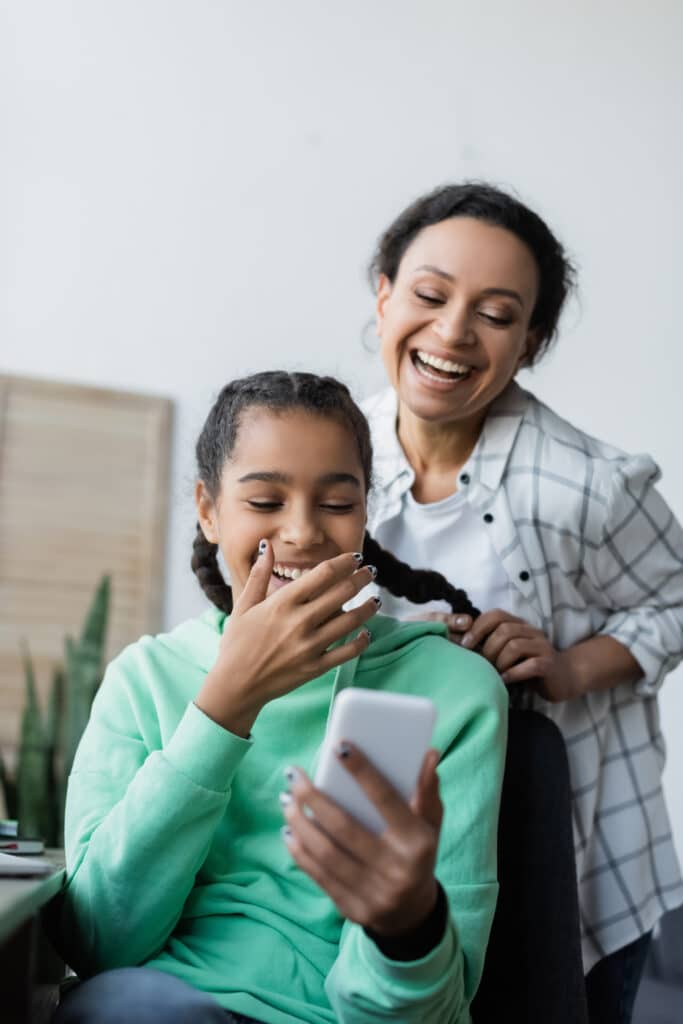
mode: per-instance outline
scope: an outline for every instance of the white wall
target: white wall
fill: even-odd
[[[219,2],[215,0],[2,0],[0,11],[0,357],[3,369],[170,395],[177,401],[166,620],[170,626],[203,605],[187,564],[194,520],[190,501],[193,441],[216,389],[236,374],[277,365],[337,372],[363,396],[383,380],[378,358],[363,347],[360,336],[373,307],[363,271],[376,235],[405,202],[435,183],[477,175],[511,188],[546,215],[582,266],[580,300],[568,313],[559,349],[525,384],[584,428],[627,449],[651,451],[665,471],[661,490],[683,519],[683,479],[680,456],[683,345],[679,321],[683,243],[683,146],[681,130],[683,7],[675,0],[577,0],[572,4],[390,0]],[[683,744],[683,669],[668,681],[661,703],[670,752],[666,782],[679,850],[683,853]]]

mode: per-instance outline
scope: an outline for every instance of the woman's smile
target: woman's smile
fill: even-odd
[[[469,379],[475,371],[475,367],[471,364],[436,355],[421,348],[417,348],[408,353],[409,359],[417,374],[422,380],[426,382],[425,386],[430,387],[437,386],[440,390],[453,388],[462,382]]]
[[[529,334],[529,321],[536,299],[538,272],[532,253],[512,232],[469,217],[453,217],[422,229],[404,254],[394,281],[382,277],[378,293],[377,314],[382,355],[391,380],[398,392],[401,403],[420,419],[449,421],[479,421],[492,401],[503,391],[524,360]]]

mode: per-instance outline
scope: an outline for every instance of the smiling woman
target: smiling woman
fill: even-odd
[[[366,403],[379,470],[368,520],[377,539],[400,558],[459,578],[483,613],[479,618],[452,614],[441,602],[421,607],[386,593],[385,608],[404,618],[432,617],[447,624],[452,641],[479,651],[497,668],[519,702],[555,718],[566,739],[574,790],[574,822],[583,922],[583,949],[591,1020],[628,1022],[649,933],[659,916],[683,902],[683,888],[661,789],[663,747],[655,695],[664,677],[683,657],[683,532],[654,487],[660,473],[649,456],[632,457],[581,432],[516,385],[516,371],[538,361],[552,341],[575,273],[560,244],[539,216],[513,197],[482,183],[446,186],[415,201],[380,238],[371,266],[382,355],[391,387]]]

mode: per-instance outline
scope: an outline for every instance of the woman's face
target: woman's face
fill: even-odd
[[[241,593],[258,554],[259,541],[266,538],[272,545],[275,563],[268,594],[320,563],[342,553],[362,550],[366,519],[365,482],[357,444],[349,429],[337,420],[295,409],[277,415],[261,407],[252,407],[242,415],[235,447],[223,470],[220,493],[215,503],[200,480],[196,487],[198,519],[208,540],[218,544],[229,572],[235,602]]]
[[[476,423],[482,420],[491,402],[501,393],[519,368],[534,337],[528,326],[537,297],[538,273],[534,257],[525,244],[509,231],[469,217],[454,217],[423,229],[406,250],[393,283],[384,275],[380,277],[377,305],[377,332],[381,339],[381,353],[389,378],[404,405],[418,418],[433,422]]]

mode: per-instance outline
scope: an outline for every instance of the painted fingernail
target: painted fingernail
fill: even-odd
[[[365,568],[369,571],[374,581],[377,578],[378,572],[376,566],[368,564]]]
[[[336,750],[337,756],[341,759],[348,759],[352,753],[352,749],[350,745],[342,740],[337,746]]]
[[[292,835],[291,829],[287,826],[283,826],[280,831],[281,836],[284,842],[288,844],[291,841]]]
[[[267,547],[267,540],[263,539],[259,541],[258,549],[259,555],[261,555],[266,551]]]
[[[295,768],[291,766],[287,766],[284,770],[284,774],[286,779],[293,784],[297,780],[299,772]]]
[[[287,791],[283,791],[279,793],[278,798],[280,805],[284,808],[291,804],[293,799],[292,795]]]
[[[461,645],[465,647],[470,647],[472,643],[473,638],[471,633],[466,633],[461,639]]]
[[[382,599],[378,596],[374,596],[373,599],[378,609],[382,606]]]
[[[359,552],[355,552],[352,557],[360,564],[363,560],[363,554]]]

